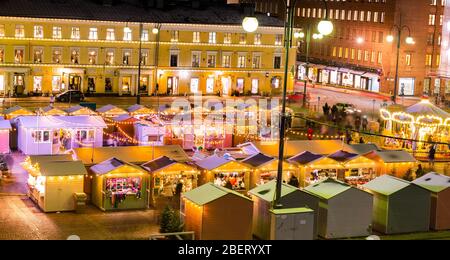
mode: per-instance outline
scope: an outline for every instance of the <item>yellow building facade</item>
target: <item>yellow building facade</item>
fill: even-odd
[[[246,33],[240,24],[233,25],[156,23],[146,23],[107,21],[37,18],[15,17],[0,17],[0,95],[30,95],[55,94],[70,89],[76,89],[86,93],[129,95],[136,95],[138,88],[139,49],[142,45],[141,74],[139,92],[144,95],[162,94],[175,95],[191,95],[197,93],[231,95],[236,92],[248,95],[267,95],[280,93],[283,85],[283,80],[285,57],[283,33],[283,27],[260,27],[256,33]],[[293,90],[295,57],[296,53],[293,49],[290,59],[289,72],[289,90]],[[142,28],[142,41],[140,41],[140,28]]]

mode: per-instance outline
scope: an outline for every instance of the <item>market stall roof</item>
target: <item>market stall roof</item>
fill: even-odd
[[[160,157],[162,156],[166,156],[179,162],[189,162],[190,159],[184,150],[179,145],[170,145],[168,146],[134,146],[112,147],[84,148],[78,148],[74,149],[74,157],[82,161],[86,165],[90,165],[99,163],[113,157],[118,159],[136,164],[142,164]]]
[[[369,182],[363,186],[364,188],[377,193],[387,196],[389,196],[411,185],[411,183],[407,181],[388,175],[383,175]]]
[[[287,215],[292,214],[307,213],[311,213],[315,211],[309,208],[286,208],[284,209],[270,209],[270,212],[276,215]]]
[[[142,105],[135,104],[127,108],[127,110],[129,113],[137,115],[150,114],[154,112],[153,110],[149,108]]]
[[[247,164],[255,168],[265,165],[277,159],[273,158],[275,157],[270,157],[260,153],[257,154],[252,156],[242,161],[242,162]]]
[[[431,103],[428,99],[423,99],[422,101],[415,104],[407,108],[406,107],[406,112],[412,115],[417,116],[422,116],[420,115],[427,116],[434,116],[439,117],[445,119],[450,118],[450,114]]]
[[[350,146],[354,152],[360,155],[368,154],[369,153],[373,151],[376,151],[380,149],[376,144],[372,144],[368,143],[370,144],[351,144]]]
[[[32,165],[50,162],[61,162],[73,161],[73,159],[72,155],[68,154],[63,154],[59,155],[32,155],[27,158],[29,158],[28,160]]]
[[[229,189],[223,187],[217,186],[211,183],[208,183],[204,185],[183,194],[183,197],[194,203],[199,206],[203,206],[223,197],[227,195],[232,195],[249,201],[253,201],[251,199],[239,193]]]
[[[327,200],[332,198],[352,188],[351,186],[343,182],[330,178],[327,179],[322,181],[315,184],[313,184],[305,188],[305,190],[315,195]]]
[[[139,121],[139,120],[127,114],[122,114],[124,115],[119,115],[115,117],[112,118],[113,121],[118,122],[123,122],[128,120],[136,122]]]
[[[34,113],[20,106],[15,106],[4,110],[3,113],[5,116],[12,115],[21,115],[23,116],[34,115]]]
[[[126,162],[116,158],[112,158],[95,165],[89,168],[96,174],[99,175],[104,175],[112,172],[124,167],[130,168],[139,172],[143,171],[139,166]]]
[[[257,197],[264,200],[264,201],[271,202],[275,201],[276,193],[276,186],[277,182],[278,181],[274,180],[259,186],[249,191],[249,194]],[[296,188],[287,184],[283,183],[282,186],[281,197],[283,197],[297,191],[299,191],[300,190]]]
[[[73,129],[82,128],[108,128],[102,117],[98,116],[28,116],[26,117],[19,117],[17,120],[19,121],[20,125],[26,128],[45,128],[62,129],[66,129],[75,128]]]
[[[303,152],[308,151],[316,154],[325,155],[329,155],[339,150],[344,150],[352,153],[356,152],[348,145],[339,140],[302,140],[300,141],[287,141],[285,148],[285,157],[289,158],[299,154]],[[279,141],[270,142],[266,142],[262,141],[252,143],[255,149],[259,152],[265,154],[269,156],[278,157],[279,155],[278,151]]]
[[[289,159],[288,161],[292,163],[296,163],[300,165],[306,165],[320,159],[324,157],[323,155],[320,155],[312,153],[308,151],[306,151]]]
[[[43,108],[37,109],[40,110],[43,114],[44,115],[57,115],[64,116],[68,114],[64,111],[55,107],[51,106],[48,106]]]
[[[113,116],[120,115],[124,115],[129,113],[125,110],[116,106],[109,104],[97,109],[97,112],[102,114],[109,115],[115,115]]]
[[[10,121],[6,120],[0,119],[0,129],[5,130],[10,130],[12,129]]]
[[[385,163],[413,163],[417,162],[415,158],[409,153],[403,150],[383,150],[379,151],[374,151],[366,155],[365,156],[371,159],[380,160]]]
[[[341,150],[328,156],[328,158],[330,158],[338,162],[344,163],[356,158],[356,157],[360,156],[358,154],[346,152]]]
[[[66,108],[66,112],[70,115],[96,115],[95,111],[93,111],[90,109],[89,108],[78,105],[74,106],[73,106],[67,109]]]
[[[250,167],[243,163],[213,155],[203,160],[199,161],[198,160],[195,164],[199,167],[204,170],[213,171],[221,171],[225,172],[230,171],[251,171]]]
[[[186,164],[177,162],[177,161],[171,159],[166,156],[163,156],[159,158],[141,165],[141,167],[148,171],[153,173],[161,171],[166,172],[164,173],[173,172],[179,174],[182,172],[197,172],[196,168]]]
[[[450,177],[440,174],[433,172],[431,172],[411,182],[434,193],[438,193],[450,188]]]
[[[45,162],[39,163],[39,170],[42,176],[66,176],[83,175],[87,175],[87,173],[86,169],[84,165],[81,161],[47,161],[49,162]]]

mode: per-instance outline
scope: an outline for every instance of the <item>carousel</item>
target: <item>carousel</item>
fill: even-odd
[[[386,138],[384,145],[390,148],[399,148],[416,151],[428,151],[430,142],[445,143],[450,143],[450,138],[449,134],[450,126],[450,114],[431,103],[425,96],[420,102],[409,107],[403,107],[399,105],[395,105],[389,106],[380,110],[381,117],[384,121],[384,134],[395,137],[396,138]],[[448,145],[442,145],[437,149],[448,151]]]

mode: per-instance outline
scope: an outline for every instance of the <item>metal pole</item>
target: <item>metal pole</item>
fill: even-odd
[[[309,74],[309,54],[310,50],[311,34],[311,24],[308,24],[307,28],[306,39],[306,66],[305,64],[306,77],[304,81],[304,88],[303,103],[303,107],[306,107],[307,97],[306,99],[307,91],[307,86]]]
[[[400,18],[400,27],[399,25],[397,29],[398,29],[397,34],[398,34],[397,43],[397,49],[396,64],[396,68],[394,86],[394,91],[392,100],[396,105],[397,93],[398,89],[399,73],[399,61],[400,57],[401,39],[402,30],[401,23],[402,25],[401,19],[401,15]]]
[[[155,93],[158,97],[159,96],[158,91],[159,93],[159,77],[158,72],[159,58],[160,40],[160,34],[161,26],[159,23],[156,27],[158,30],[158,32],[156,36],[156,42],[154,59],[155,71],[154,81]],[[156,87],[158,84],[158,89],[156,89]]]
[[[282,186],[283,168],[284,152],[285,142],[286,120],[286,102],[287,94],[289,63],[289,56],[292,38],[292,29],[293,25],[294,11],[296,0],[287,0],[286,4],[287,12],[285,43],[286,52],[284,74],[284,82],[282,98],[282,105],[280,125],[279,155],[278,170],[276,188],[276,195],[274,208],[281,208],[282,206],[280,202],[281,196]]]
[[[143,25],[144,24],[140,23],[139,30],[140,30],[139,35],[139,56],[138,61],[139,59],[138,70],[138,75],[137,84],[136,95],[137,99],[136,102],[139,106],[141,102],[140,97],[140,86],[141,76],[142,58],[142,41]]]

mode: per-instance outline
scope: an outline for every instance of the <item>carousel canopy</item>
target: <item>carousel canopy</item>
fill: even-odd
[[[288,161],[292,163],[296,163],[301,165],[305,165],[315,161],[324,157],[323,155],[320,155],[312,153],[308,151],[306,151],[302,153],[289,159]]]
[[[249,194],[257,197],[264,200],[264,201],[271,202],[275,201],[276,185],[277,184],[276,179],[265,184],[259,186],[249,191]],[[292,186],[291,186],[284,183],[283,182],[282,187],[281,197],[283,197],[292,193],[300,190]]]
[[[406,113],[410,114],[414,116],[432,116],[439,117],[444,119],[450,118],[450,114],[436,106],[427,100],[422,100],[422,101],[407,108],[406,109]]]
[[[338,195],[352,188],[351,186],[343,182],[330,178],[327,179],[320,182],[309,186],[305,188],[306,191],[327,200],[337,196]]]
[[[411,183],[407,181],[388,175],[383,175],[371,181],[363,186],[365,188],[373,192],[387,196],[389,196],[411,185]]]
[[[267,156],[261,153],[259,153],[257,154],[252,156],[242,161],[242,162],[251,166],[257,168],[264,165],[276,160],[275,158]]]
[[[288,157],[292,157],[307,151],[317,154],[324,155],[328,155],[333,153],[339,150],[347,151],[353,153],[355,152],[350,146],[344,143],[340,140],[301,140],[299,141],[287,141],[285,148],[286,149],[285,156]],[[268,142],[261,141],[252,143],[255,149],[259,152],[265,154],[269,156],[278,157],[279,155],[279,145],[278,141]]]
[[[335,153],[328,156],[328,158],[330,158],[338,162],[342,162],[341,163],[349,161],[353,159],[354,159],[359,156],[358,154],[346,152],[347,151],[339,151]]]
[[[42,176],[66,176],[83,175],[87,175],[87,173],[86,169],[81,161],[50,161],[48,162],[43,162],[39,164],[39,169]]]
[[[232,190],[227,189],[223,187],[217,186],[211,183],[208,183],[204,185],[183,194],[183,197],[194,203],[199,206],[202,206],[210,203],[228,195],[236,196],[243,199],[250,201],[252,200],[239,193]]]
[[[433,172],[431,172],[417,179],[412,182],[413,183],[432,192],[437,193],[441,192],[449,188],[450,188],[450,177],[440,174]]]

